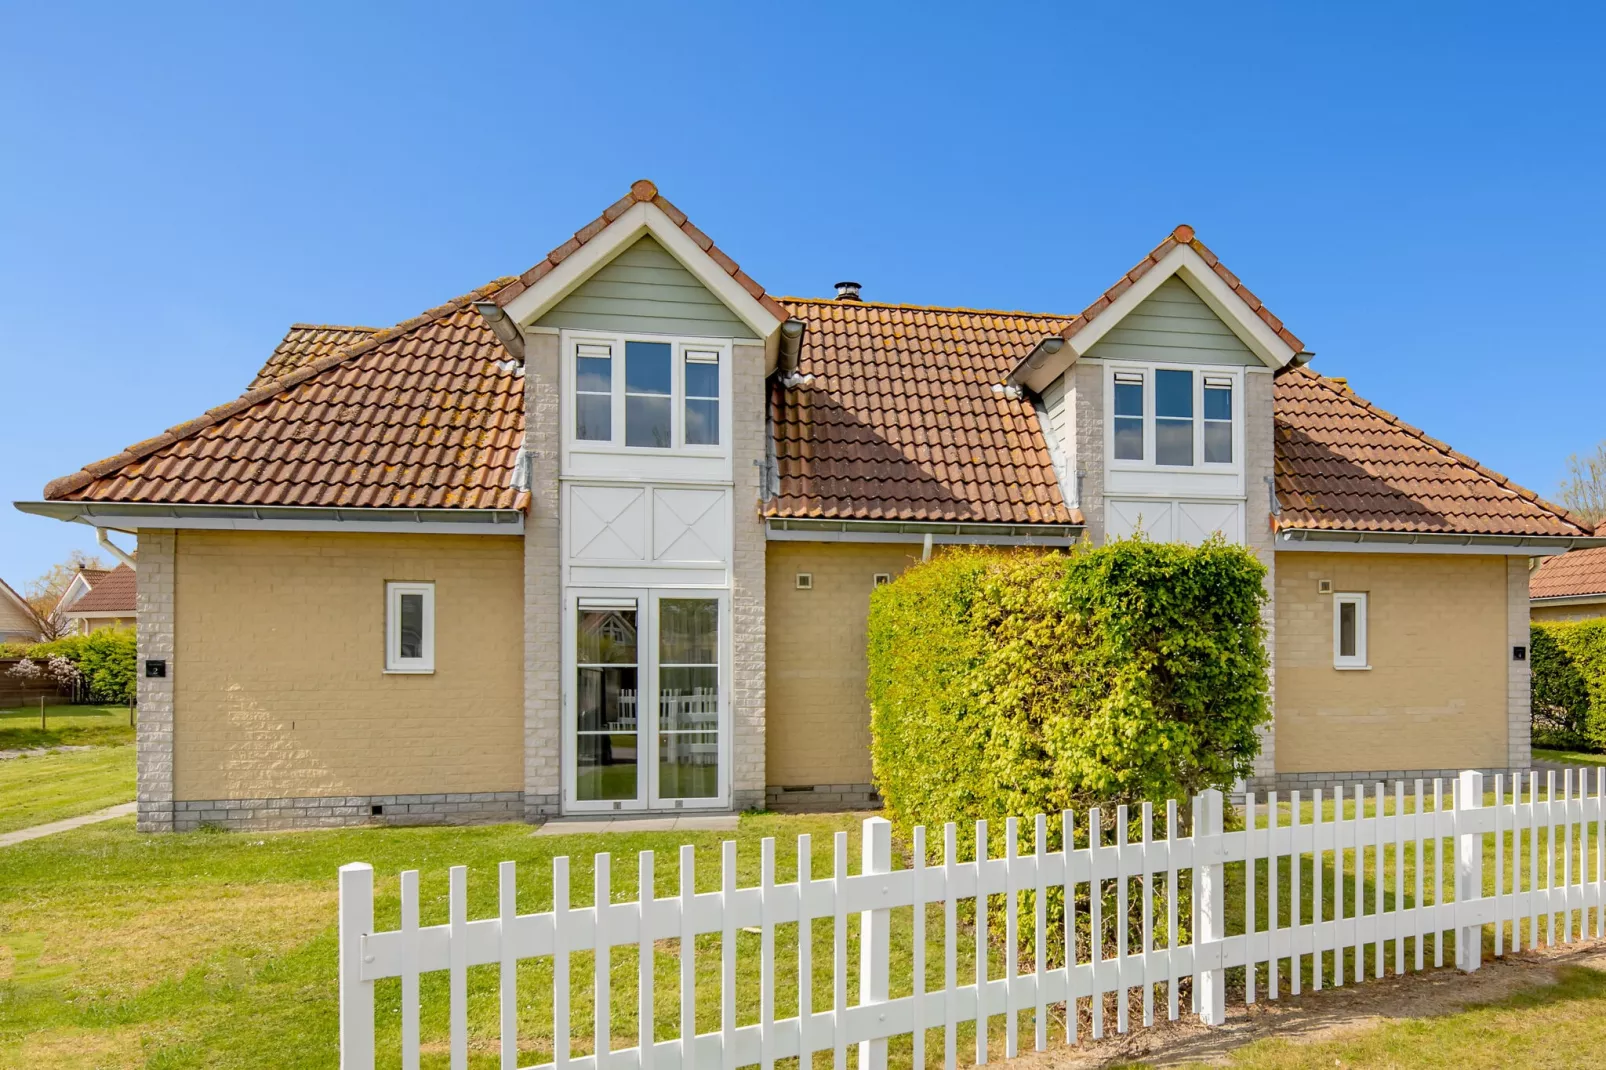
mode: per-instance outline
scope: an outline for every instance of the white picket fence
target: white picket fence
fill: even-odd
[[[1606,936],[1606,772],[1580,769],[1540,779],[1493,777],[1495,805],[1484,806],[1484,777],[1468,771],[1448,787],[1439,781],[1353,792],[1354,814],[1345,814],[1346,795],[1311,793],[1315,821],[1301,821],[1301,795],[1242,798],[1245,830],[1223,832],[1223,796],[1211,790],[1192,800],[1191,836],[1181,836],[1176,802],[1166,804],[1164,838],[1152,838],[1152,808],[1142,806],[1141,839],[1129,843],[1127,807],[1118,807],[1110,830],[1100,809],[1059,815],[1061,843],[1089,845],[1050,853],[1046,816],[1032,821],[1032,852],[1020,854],[1017,819],[1007,821],[1004,857],[989,857],[986,822],[975,826],[975,861],[960,861],[955,824],[943,828],[942,863],[929,865],[925,829],[915,829],[908,868],[894,868],[889,823],[876,817],[865,821],[860,874],[849,874],[847,833],[836,833],[832,876],[812,877],[810,836],[797,838],[797,880],[776,884],[774,839],[763,839],[760,885],[738,888],[735,841],[723,843],[720,890],[696,892],[693,847],[680,847],[679,896],[613,903],[609,855],[596,855],[592,907],[571,907],[568,858],[553,859],[553,910],[517,914],[515,865],[500,864],[498,916],[468,920],[466,868],[450,869],[448,923],[420,927],[418,873],[400,874],[401,929],[375,933],[373,871],[366,863],[341,867],[339,944],[341,1066],[353,1070],[376,1065],[375,982],[400,977],[400,1066],[419,1066],[420,975],[447,971],[450,1066],[467,1067],[469,966],[499,967],[500,1066],[518,1067],[518,963],[543,956],[551,962],[554,1070],[726,1070],[793,1057],[810,1070],[813,1054],[827,1052],[839,1070],[856,1044],[860,1070],[885,1070],[888,1038],[911,1036],[912,1066],[926,1066],[927,1029],[942,1029],[943,1064],[957,1065],[957,1025],[975,1022],[975,1061],[987,1061],[990,1018],[1005,1016],[1004,1055],[1016,1055],[1021,1012],[1030,1012],[1036,1049],[1047,1046],[1050,1008],[1088,999],[1094,1038],[1105,1033],[1106,995],[1116,992],[1116,1030],[1127,1031],[1132,990],[1141,990],[1141,1022],[1154,1022],[1156,989],[1163,988],[1167,1018],[1179,1016],[1180,979],[1192,978],[1190,1005],[1208,1025],[1225,1021],[1226,969],[1242,966],[1244,1000],[1299,993],[1307,964],[1314,988],[1345,981],[1345,952],[1353,951],[1351,982],[1363,981],[1369,944],[1374,977],[1384,976],[1387,941],[1396,972],[1423,968],[1426,943],[1441,966],[1445,932],[1453,933],[1455,965],[1473,971],[1482,960],[1484,926],[1492,924],[1496,955],[1530,945],[1570,940]],[[654,1041],[654,941],[677,940],[684,950],[701,934],[720,934],[719,1029],[696,1033],[695,954],[679,954],[679,1038]],[[813,1007],[812,924],[796,928],[797,1006],[776,1018],[776,927],[827,918],[834,933],[831,1006]],[[611,956],[617,947],[634,948],[637,961],[638,1045],[612,1050]],[[738,931],[759,932],[758,1021],[737,1024]],[[570,955],[594,952],[594,1022],[576,1030],[570,1011]],[[890,912],[912,907],[907,995],[891,998]],[[1228,934],[1223,865],[1244,866],[1242,932]],[[927,909],[941,906],[942,985],[927,986]],[[1020,895],[1035,891],[1032,965],[1022,973],[1017,956]],[[858,1002],[848,1004],[848,920],[860,917]],[[1103,934],[1113,927],[1117,953],[1079,959],[1076,934]],[[1047,889],[1064,889],[1071,909],[1055,935],[1045,925]],[[1192,943],[1178,942],[1179,876],[1192,887]],[[1003,976],[989,976],[989,916],[1003,922]],[[994,909],[975,911],[970,934],[958,929],[958,903],[993,895]],[[955,955],[961,939],[975,942],[974,976],[959,976]],[[654,888],[654,854],[638,854],[639,889]],[[1491,836],[1495,894],[1484,895],[1483,859]],[[1092,883],[1086,918],[1077,919],[1075,891]],[[1050,937],[1062,942],[1065,966],[1048,968]],[[1332,873],[1333,916],[1324,917],[1323,872]],[[1066,1040],[1078,1040],[1079,1013],[1064,1014]],[[1130,948],[1127,924],[1141,908],[1141,934]],[[1290,903],[1278,904],[1280,870],[1287,874]],[[589,1040],[594,1054],[571,1056],[576,1039]],[[1116,917],[1101,916],[1112,885]],[[1302,904],[1301,866],[1313,880]],[[1407,889],[1407,851],[1415,874]]]

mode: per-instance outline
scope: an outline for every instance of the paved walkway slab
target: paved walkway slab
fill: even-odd
[[[136,802],[129,802],[88,814],[18,830],[0,835],[0,848],[61,832],[134,814],[136,810]]]

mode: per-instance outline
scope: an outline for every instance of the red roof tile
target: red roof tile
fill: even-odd
[[[495,294],[495,283],[285,374],[202,416],[47,485],[45,497],[60,500],[262,505],[522,508],[528,496],[510,485],[523,434],[523,379],[505,366],[507,354],[471,304]]]
[[[991,390],[1038,340],[1065,325],[1065,316],[787,298],[792,315],[808,323],[797,372],[816,376],[812,384],[789,389],[772,383],[770,400],[781,493],[767,505],[766,514],[774,517],[1067,524],[1081,523],[1080,515],[1066,505],[1031,403],[999,397]]]
[[[1283,511],[1277,521],[1280,529],[1331,529],[1359,531],[1544,536],[1588,536],[1593,529],[1585,522],[1360,398],[1345,386],[1299,367],[1278,374],[1274,389],[1276,484]]]
[[[1592,595],[1606,595],[1606,547],[1572,551],[1546,559],[1530,577],[1530,597],[1535,598],[1574,597]]]
[[[254,389],[323,357],[330,356],[349,346],[363,341],[378,332],[379,328],[354,326],[315,325],[298,323],[292,325],[285,336],[251,382],[249,389]]]

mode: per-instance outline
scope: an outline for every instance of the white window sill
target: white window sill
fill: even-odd
[[[1370,671],[1373,667],[1369,665],[1334,665],[1333,668],[1337,671]]]
[[[436,671],[432,668],[404,669],[387,668],[381,671],[383,675],[431,675]]]

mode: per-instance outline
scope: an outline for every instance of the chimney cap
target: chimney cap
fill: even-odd
[[[834,284],[837,293],[836,300],[843,301],[862,301],[860,293],[861,283],[854,281],[840,281]]]

